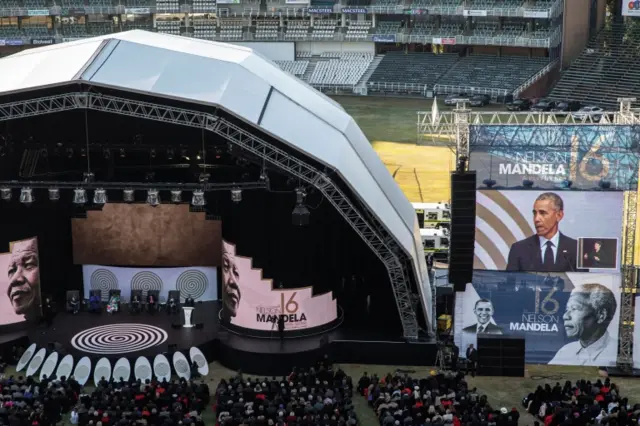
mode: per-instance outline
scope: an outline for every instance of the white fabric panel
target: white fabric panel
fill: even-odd
[[[147,92],[182,99],[219,105],[253,123],[257,123],[261,111],[270,89],[269,84],[232,62],[212,60],[203,56],[187,55],[180,51],[174,51],[127,42],[119,43],[107,57],[98,59],[105,59],[99,69],[89,78],[91,82],[129,89],[140,92]]]
[[[166,298],[170,290],[177,290],[181,292],[181,303],[188,293],[197,301],[208,301],[217,300],[217,277],[216,268],[212,267],[149,268],[133,268],[92,265],[83,265],[84,298],[89,298],[90,290],[95,289],[102,290],[105,301],[110,289],[120,289],[122,300],[129,301],[131,294],[131,290],[142,290],[145,295],[147,290],[160,290],[160,297]]]
[[[383,192],[378,185],[372,184],[372,176],[343,135],[338,131],[307,111],[297,108],[295,104],[278,92],[273,91],[263,117],[261,125],[268,131],[314,158],[321,159],[327,163],[337,166],[338,171],[351,188],[355,190],[364,201],[381,220],[391,233],[397,236],[407,252],[415,254],[414,237],[395,211]],[[295,126],[290,123],[305,123],[305,126]],[[287,115],[287,120],[282,119],[283,113]]]
[[[295,60],[295,42],[234,42],[229,44],[231,44],[251,49],[268,59],[272,61],[291,61]]]
[[[16,91],[63,83],[72,81],[74,77],[90,59],[102,41],[93,40],[62,49],[27,49],[21,54],[3,58],[0,62],[0,93]]]

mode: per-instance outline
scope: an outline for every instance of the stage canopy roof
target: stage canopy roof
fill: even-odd
[[[284,143],[337,171],[410,255],[421,287],[424,306],[431,307],[428,278],[416,215],[412,207],[353,119],[339,104],[282,70],[276,65],[250,49],[235,45],[136,30],[25,50],[0,60],[0,96],[77,82],[195,103],[220,107],[274,136]]]

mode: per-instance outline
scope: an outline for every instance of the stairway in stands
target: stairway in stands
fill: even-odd
[[[320,56],[313,56],[310,58],[305,59],[308,60],[309,64],[305,72],[301,78],[304,82],[309,83],[310,78],[317,65],[317,63],[321,60]]]
[[[373,73],[383,59],[384,55],[376,55],[371,63],[369,67],[354,89],[354,93],[365,96],[367,95],[367,83]]]

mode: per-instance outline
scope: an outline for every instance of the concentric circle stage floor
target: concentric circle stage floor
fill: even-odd
[[[175,350],[186,352],[193,346],[200,348],[209,361],[217,360],[227,367],[233,369],[242,369],[246,374],[286,374],[292,365],[309,365],[327,354],[334,362],[409,365],[433,365],[437,351],[435,342],[409,343],[380,331],[348,329],[344,326],[320,336],[291,338],[285,340],[246,337],[229,331],[219,325],[216,314],[220,307],[218,302],[197,303],[193,322],[202,327],[186,329],[175,325],[182,324],[179,314],[170,316],[163,312],[132,314],[125,308],[115,316],[104,313],[99,315],[82,312],[76,315],[61,313],[56,316],[51,327],[37,326],[25,333],[13,333],[5,344],[11,344],[26,334],[30,342],[45,348],[55,345],[57,351],[72,354],[76,359],[88,355],[94,363],[101,357],[107,357],[113,362],[122,357],[127,357],[133,363],[138,356],[154,357],[157,353],[169,353]]]

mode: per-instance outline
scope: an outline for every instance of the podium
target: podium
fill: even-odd
[[[192,316],[194,308],[195,307],[186,307],[186,306],[182,308],[184,313],[184,321],[183,328],[191,328],[195,326],[192,322]]]

